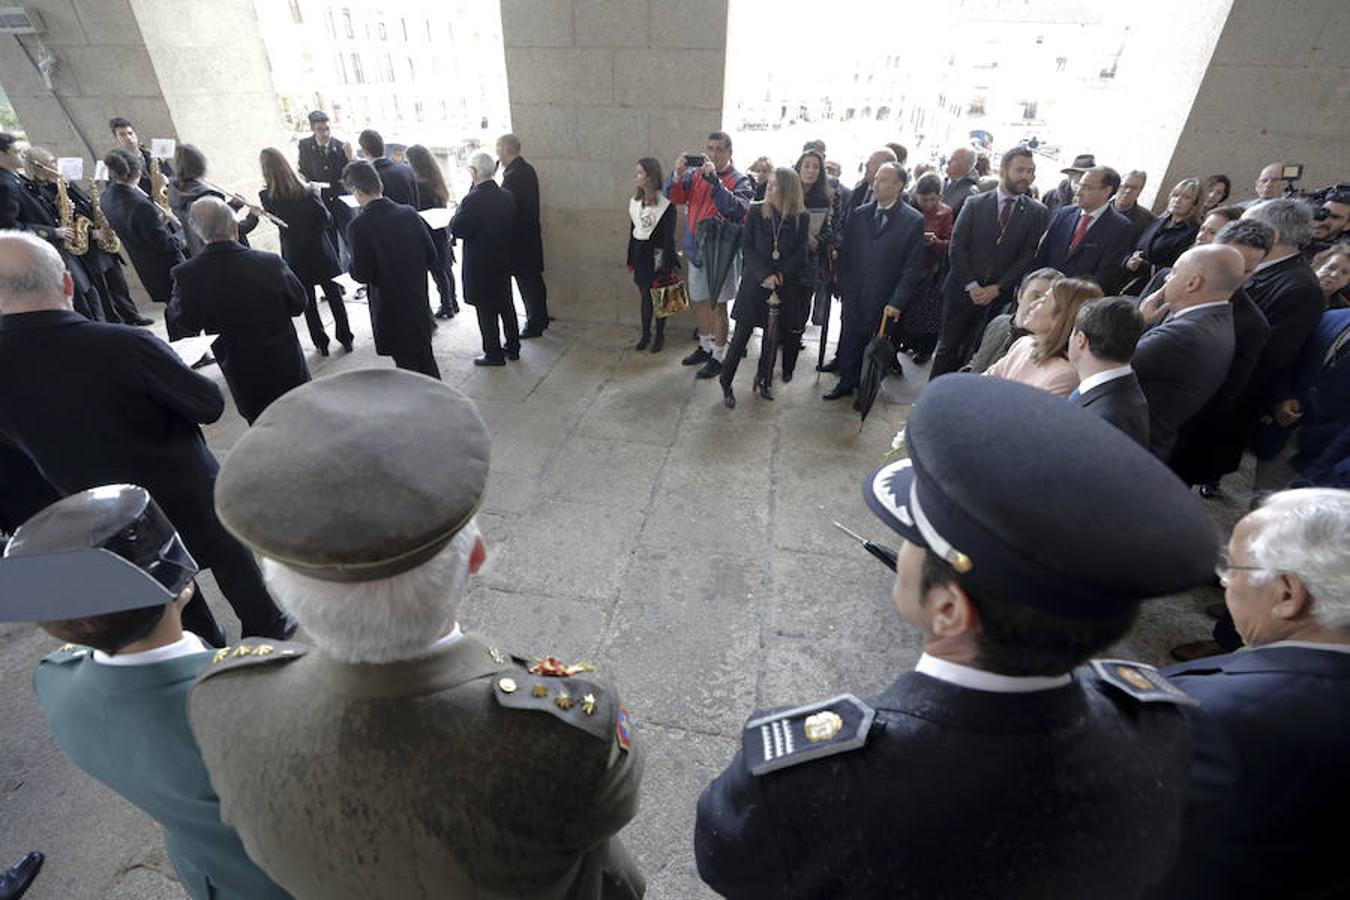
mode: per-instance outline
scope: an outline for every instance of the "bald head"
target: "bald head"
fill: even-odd
[[[0,314],[7,315],[34,311],[72,309],[73,283],[58,252],[48,243],[26,232],[0,230]]]
[[[1231,246],[1215,244],[1191,247],[1178,259],[1164,289],[1167,305],[1173,312],[1206,303],[1229,300],[1245,279],[1245,262],[1241,254]]]
[[[1285,163],[1276,162],[1269,164],[1262,169],[1257,178],[1255,185],[1255,191],[1258,199],[1267,200],[1281,197],[1289,183],[1282,176]]]
[[[237,227],[233,212],[227,204],[217,197],[207,195],[193,202],[189,210],[189,221],[192,228],[206,244],[234,240],[237,234]]]

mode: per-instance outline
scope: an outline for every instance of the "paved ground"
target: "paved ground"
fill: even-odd
[[[634,353],[635,327],[557,321],[544,339],[527,342],[520,362],[501,369],[475,370],[478,335],[470,314],[441,327],[434,344],[445,380],[476,399],[494,437],[491,483],[480,523],[490,547],[490,563],[474,582],[460,619],[518,653],[592,660],[621,687],[648,760],[641,811],[622,837],[642,864],[653,900],[711,897],[697,879],[691,844],[696,796],[733,755],[741,722],[755,707],[806,702],[845,690],[877,692],[918,657],[919,640],[891,608],[889,573],[830,526],[834,518],[874,537],[885,538],[860,498],[860,480],[886,453],[923,373],[890,385],[862,432],[846,404],[822,402],[814,371],[814,329],[809,333],[800,376],[768,403],[749,394],[750,371],[742,371],[739,409],[724,410],[716,383],[696,382],[678,360],[689,348],[690,323],[676,319],[663,354]],[[0,627],[0,861],[40,848],[50,858],[30,898],[181,899],[153,822],[75,769],[52,743],[28,685],[31,667],[57,644],[30,626]],[[1209,634],[1202,606],[1218,598],[1218,590],[1153,602],[1118,653],[1162,664],[1169,644]],[[354,305],[357,352],[309,360],[315,376],[389,362],[374,355],[365,310]],[[222,421],[206,429],[210,445],[222,458],[245,426],[231,406]],[[1216,517],[1230,523],[1246,501],[1241,497],[1213,504]],[[238,627],[208,576],[207,589],[233,638]]]

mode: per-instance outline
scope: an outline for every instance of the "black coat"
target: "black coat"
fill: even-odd
[[[1146,226],[1136,241],[1132,250],[1128,251],[1120,262],[1121,277],[1125,284],[1123,292],[1138,296],[1158,269],[1173,266],[1179,256],[1193,245],[1199,226],[1182,222],[1170,223],[1166,215],[1156,218]],[[1143,262],[1138,270],[1131,272],[1123,266],[1135,252],[1142,252]]]
[[[356,281],[368,285],[369,308],[377,353],[384,355],[409,355],[427,352],[431,333],[431,320],[428,299],[427,276],[437,264],[437,255],[430,230],[415,209],[385,197],[370,201],[349,225],[348,238],[352,256],[349,272]]]
[[[942,202],[951,208],[954,216],[958,216],[965,203],[976,193],[979,183],[979,177],[973,170],[955,181],[944,179],[944,186],[941,194]]]
[[[877,207],[875,200],[858,208],[848,217],[838,260],[841,294],[855,315],[850,319],[866,329],[875,330],[884,306],[891,305],[902,311],[915,296],[922,276],[924,218],[921,213],[899,199],[890,209],[885,230],[877,232],[875,218]]]
[[[631,269],[634,281],[640,287],[646,289],[650,287],[658,269],[663,268],[679,269],[680,265],[675,245],[675,230],[677,217],[675,204],[668,204],[648,239],[640,240],[632,235],[633,225],[630,218],[629,238],[627,252],[627,264]],[[646,211],[654,208],[645,206]]]
[[[1177,865],[1154,896],[1162,900],[1187,897],[1246,898],[1321,898],[1344,897],[1344,820],[1337,814],[1350,803],[1350,773],[1345,764],[1350,745],[1350,653],[1294,646],[1269,646],[1169,667],[1166,672],[1176,685],[1202,703],[1184,711],[1193,728],[1194,757]]]
[[[298,170],[309,182],[324,182],[330,186],[321,189],[321,196],[325,203],[338,202],[337,198],[349,193],[342,182],[342,171],[350,160],[343,145],[335,139],[331,139],[322,151],[318,145],[316,138],[312,136],[300,140],[298,146]]]
[[[251,424],[273,400],[310,378],[291,318],[304,312],[308,293],[283,260],[274,254],[251,250],[233,241],[222,241],[207,245],[202,252],[174,269],[175,290],[165,317],[173,317],[181,334],[192,335],[202,332],[219,335],[211,346],[241,415]]]
[[[184,228],[187,256],[194,256],[204,248],[205,243],[191,226],[189,219],[190,206],[197,200],[209,196],[225,201],[236,212],[245,205],[235,198],[228,198],[219,191],[207,187],[199,179],[180,185],[177,181],[169,183],[168,198],[171,208]],[[246,217],[238,222],[239,242],[246,247],[249,245],[245,236],[257,227],[260,218],[251,210]]]
[[[1177,834],[1189,745],[1182,717],[1174,705],[1138,703],[1081,669],[1068,686],[1029,693],[1000,693],[967,689],[915,672],[904,673],[885,693],[866,701],[876,712],[864,746],[751,776],[747,760],[768,737],[758,727],[744,731],[744,748],[700,797],[693,843],[702,880],[730,900],[781,898],[970,900],[1036,898],[1135,898],[1170,865]]]
[[[966,296],[966,286],[972,282],[982,285],[999,284],[1000,294],[990,305],[993,309],[1013,303],[1022,278],[1029,271],[1049,215],[1047,208],[1032,198],[1022,194],[1015,200],[1007,226],[1001,238],[998,227],[1000,196],[997,190],[971,196],[955,220],[948,250],[949,271],[942,290],[950,296]]]
[[[306,191],[302,196],[291,198],[274,197],[264,188],[260,193],[260,202],[264,209],[285,221],[289,227],[279,230],[282,256],[302,285],[307,287],[321,284],[340,274],[341,270],[336,249],[333,245],[330,229],[332,217],[327,207],[316,192]]]
[[[1146,448],[1149,444],[1149,414],[1147,401],[1140,388],[1137,376],[1132,373],[1110,380],[1072,398],[1077,405],[1101,417]]]
[[[40,186],[6,170],[0,169],[0,229],[22,230],[27,231],[49,242],[60,254],[74,282],[76,293],[82,295],[93,290],[93,284],[80,258],[68,253],[56,233],[59,221],[54,204],[50,206],[42,196]]]
[[[1232,361],[1235,341],[1231,305],[1226,304],[1171,317],[1146,331],[1138,343],[1132,364],[1150,409],[1149,449],[1164,462],[1169,459],[1180,428],[1209,402],[1224,381]]]
[[[475,306],[483,305],[504,310],[512,301],[510,282],[512,260],[511,245],[515,233],[516,203],[514,196],[490,180],[475,185],[463,199],[450,225],[451,235],[463,241],[463,258],[461,276],[466,302]]]
[[[800,305],[811,288],[810,278],[811,272],[808,256],[810,215],[804,212],[794,220],[785,220],[775,212],[770,220],[762,215],[763,205],[752,203],[745,218],[745,229],[742,240],[743,269],[732,313],[738,324],[743,322],[758,327],[766,327],[769,319],[768,299],[772,291],[761,284],[770,274],[779,273],[784,276],[784,284],[777,290],[782,307],[780,311],[781,328],[786,331],[805,317]],[[779,259],[773,260],[775,226],[779,228],[777,245]]]
[[[1069,246],[1083,210],[1076,205],[1058,208],[1051,216],[1032,265],[1036,268],[1050,266],[1067,276],[1090,278],[1100,284],[1111,284],[1129,245],[1132,223],[1108,203],[1102,213],[1090,226],[1076,247],[1070,250]]]
[[[162,340],[141,328],[88,321],[71,311],[43,311],[9,315],[0,320],[0,384],[24,384],[23,391],[0,391],[0,432],[36,462],[44,477],[64,495],[105,484],[130,483],[146,487],[179,531],[199,564],[210,567],[221,531],[213,507],[213,488],[218,466],[197,424],[217,421],[224,409],[224,398],[214,381],[188,368]]]
[[[380,157],[371,162],[380,177],[383,185],[383,196],[393,201],[410,206],[417,210],[419,196],[415,176],[410,166],[402,163],[397,163],[387,157]]]
[[[1297,253],[1285,259],[1253,273],[1245,285],[1248,294],[1264,315],[1270,327],[1270,336],[1249,384],[1249,391],[1259,391],[1261,403],[1267,399],[1266,394],[1273,378],[1284,375],[1283,371],[1294,364],[1305,342],[1315,329],[1324,310],[1324,300],[1314,271]]]
[[[541,232],[540,199],[539,182],[534,167],[521,157],[517,157],[504,169],[501,186],[512,194],[516,202],[516,218],[515,233],[512,248],[512,274],[528,274],[542,272],[544,268]]]
[[[172,293],[171,269],[184,260],[182,239],[177,228],[166,223],[155,204],[136,187],[111,182],[101,196],[101,209],[121,240],[137,274],[152,300],[167,303]]]

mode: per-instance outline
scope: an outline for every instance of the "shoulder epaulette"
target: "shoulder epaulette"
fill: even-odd
[[[1194,706],[1199,706],[1199,702],[1174,685],[1154,667],[1139,662],[1117,659],[1091,660],[1091,666],[1101,681],[1118,691],[1140,702],[1154,703],[1158,702]]]
[[[59,665],[65,665],[82,660],[92,655],[92,649],[86,646],[68,643],[44,657],[41,662]]]
[[[808,761],[857,749],[865,746],[876,711],[852,694],[842,694],[819,703],[764,715],[746,722],[743,734],[743,750],[752,775],[757,776]]]
[[[602,740],[610,740],[615,733],[615,696],[601,684],[587,678],[546,676],[522,672],[504,672],[493,677],[492,686],[493,695],[501,706],[512,709],[543,711]]]
[[[248,642],[217,649],[198,677],[199,682],[220,673],[247,666],[288,662],[303,656],[308,649],[304,645],[280,641],[271,643],[257,642]]]

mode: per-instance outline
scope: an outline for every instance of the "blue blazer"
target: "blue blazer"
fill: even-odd
[[[1131,246],[1132,223],[1127,217],[1117,211],[1108,203],[1105,210],[1086,232],[1077,247],[1070,251],[1069,246],[1083,209],[1076,205],[1061,207],[1052,214],[1031,268],[1050,266],[1071,277],[1091,278],[1099,284],[1105,284],[1116,275],[1120,262]]]
[[[1219,306],[1168,318],[1145,332],[1138,343],[1132,364],[1149,407],[1149,449],[1166,463],[1175,445],[1179,429],[1208,403],[1224,382],[1234,354],[1235,338],[1231,304],[1225,303]]]
[[[1202,703],[1185,711],[1193,729],[1194,753],[1178,860],[1156,897],[1303,898],[1339,896],[1346,883],[1344,863],[1345,814],[1350,794],[1350,653],[1297,647],[1270,646],[1172,666],[1164,671],[1174,684]]]

